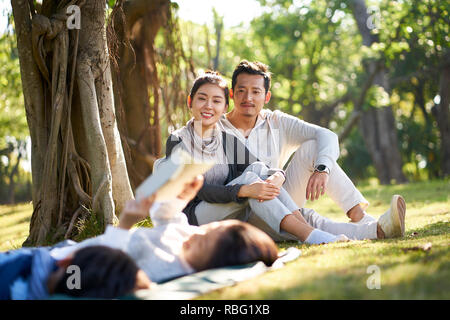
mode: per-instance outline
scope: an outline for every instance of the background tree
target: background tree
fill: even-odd
[[[216,68],[230,80],[235,65],[242,59],[260,60],[270,65],[273,75],[273,98],[267,107],[281,110],[339,133],[341,145],[340,164],[354,180],[376,177],[383,183],[444,177],[448,175],[450,159],[449,114],[449,9],[446,0],[429,1],[297,0],[259,0],[264,12],[252,21],[231,27],[224,25],[223,12],[213,11],[211,23],[202,25],[178,19],[176,1],[113,0],[103,1],[12,0],[15,32],[0,36],[0,110],[0,199],[24,199],[28,185],[23,141],[31,139],[32,159],[32,194],[34,211],[28,244],[43,244],[79,234],[78,225],[88,219],[110,224],[125,200],[133,197],[132,191],[152,170],[153,161],[163,154],[164,142],[169,132],[185,124],[190,115],[185,106],[188,89],[199,72],[207,68]],[[66,23],[68,6],[73,4],[81,7],[81,30],[68,30]],[[13,40],[17,36],[17,49]]]
[[[393,180],[404,183],[406,179],[402,171],[402,159],[398,150],[397,131],[390,106],[379,105],[383,103],[381,88],[386,91],[380,84],[385,85],[378,59],[365,60],[358,53],[358,29],[352,24],[351,17],[345,12],[347,3],[330,1],[298,2],[280,0],[270,2],[259,1],[269,9],[263,15],[252,22],[253,32],[253,39],[259,43],[263,53],[263,61],[267,61],[276,76],[273,91],[273,103],[289,113],[301,116],[307,121],[338,131],[336,120],[336,113],[344,116],[348,114],[342,106],[349,103],[349,124],[342,129],[341,142],[362,114],[360,130],[381,183],[389,183]],[[371,60],[370,68],[361,68],[359,64],[368,65]],[[368,16],[364,10],[365,17],[360,18],[367,20]]]
[[[417,156],[416,164],[424,169],[428,169],[428,178],[433,178],[449,175],[450,142],[449,131],[449,103],[448,99],[449,89],[448,76],[450,59],[449,50],[449,32],[448,3],[444,1],[407,1],[402,6],[401,17],[396,17],[398,6],[388,6],[385,11],[389,12],[383,18],[387,25],[397,24],[398,33],[396,42],[391,45],[385,56],[392,62],[391,73],[391,85],[396,96],[395,103],[399,106],[401,127],[400,134],[404,144],[402,155],[409,162]],[[417,166],[414,171],[417,178],[421,168]],[[409,108],[401,107],[405,105],[405,101],[410,101]]]
[[[108,28],[108,41],[113,60],[113,78],[116,107],[121,135],[127,161],[128,172],[133,189],[139,185],[147,176],[151,174],[154,161],[161,156],[164,137],[163,132],[167,132],[168,125],[178,120],[174,115],[176,110],[185,102],[183,98],[186,88],[181,86],[183,77],[180,71],[180,65],[184,60],[184,53],[178,38],[178,28],[177,21],[172,12],[177,7],[168,0],[161,0],[150,2],[143,0],[124,1],[118,1],[113,10]],[[165,120],[161,125],[161,119]]]
[[[28,131],[23,103],[18,55],[14,35],[11,30],[7,30],[4,34],[0,36],[0,101],[0,203],[8,203],[13,204],[17,200],[22,201],[31,200],[31,193],[27,195],[29,191],[29,173],[25,172],[22,165],[29,161],[26,151],[28,139]]]
[[[119,120],[122,139],[127,155],[128,171],[133,187],[137,186],[142,180],[150,174],[153,163],[161,154],[161,132],[159,122],[160,96],[159,81],[156,66],[155,38],[160,27],[167,22],[169,11],[169,1],[154,1],[149,5],[148,1],[130,1],[126,2],[118,1],[113,11],[110,21],[108,34],[110,50],[114,55],[115,69],[113,67],[116,108]]]
[[[369,75],[373,75],[373,90],[369,93],[369,98],[363,111],[360,123],[360,129],[363,133],[363,137],[377,172],[378,177],[381,183],[388,184],[393,180],[400,183],[408,181],[402,171],[402,159],[399,150],[395,120],[390,103],[390,95],[391,89],[389,85],[389,75],[386,65],[382,59],[365,59],[363,62],[365,71]],[[349,1],[349,6],[355,19],[357,26],[362,38],[362,44],[367,47],[374,46],[379,43],[379,38],[377,34],[372,31],[377,27],[371,21],[374,17],[370,15],[364,0]],[[360,109],[362,105],[355,105],[355,108]],[[376,8],[375,12],[380,9]]]
[[[33,204],[34,208],[27,245],[40,245],[71,236],[75,220],[81,215],[96,214],[104,226],[114,221],[116,209],[120,211],[125,201],[133,197],[128,178],[120,139],[115,118],[113,93],[106,39],[106,2],[101,0],[83,1],[60,1],[44,0],[40,6],[33,1],[11,0],[12,4],[25,105],[32,146]],[[81,30],[69,30],[66,23],[69,4],[81,6]]]
[[[213,70],[219,70],[219,65],[221,46],[222,36],[224,25],[224,20],[223,16],[220,16],[218,12],[214,9],[213,10],[214,28],[216,37],[214,43],[215,41],[216,51],[215,56],[213,62]]]

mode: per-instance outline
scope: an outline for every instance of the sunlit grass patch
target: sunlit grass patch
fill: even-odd
[[[27,203],[25,204],[12,205],[8,206],[6,205],[0,206],[0,252],[3,251],[20,248],[28,235],[29,231],[29,227],[32,211],[32,203]]]

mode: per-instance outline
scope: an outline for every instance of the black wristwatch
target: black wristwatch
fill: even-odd
[[[314,172],[320,172],[320,173],[324,172],[325,173],[330,174],[330,169],[326,166],[322,164],[316,166]]]

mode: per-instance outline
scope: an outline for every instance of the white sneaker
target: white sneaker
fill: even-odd
[[[376,219],[370,215],[364,212],[364,215],[362,219],[357,222],[353,222],[351,221],[349,222],[355,224],[360,225],[365,224],[371,222],[376,221]]]
[[[336,240],[332,242],[347,242],[351,240],[346,236],[347,235],[341,234],[336,236]]]
[[[378,222],[385,235],[385,238],[401,237],[404,236],[405,224],[406,203],[402,196],[398,195],[394,195],[392,198],[390,208],[383,215],[379,217]]]

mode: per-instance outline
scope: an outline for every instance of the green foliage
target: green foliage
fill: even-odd
[[[108,7],[112,9],[116,3],[118,1],[114,0],[107,0],[107,3]]]
[[[379,108],[390,105],[390,97],[383,87],[377,85],[373,85],[368,91],[365,102],[362,108],[363,110],[367,110],[372,107]]]
[[[337,132],[345,125],[354,108],[354,104],[369,76],[363,65],[368,60],[381,59],[387,68],[389,81],[387,92],[377,85],[368,90],[362,109],[391,105],[396,118],[405,173],[414,180],[440,176],[441,142],[435,119],[431,111],[435,104],[433,100],[439,92],[439,79],[445,53],[450,50],[449,9],[448,0],[365,1],[376,24],[372,32],[378,41],[370,47],[362,46],[362,40],[352,13],[350,0],[304,0],[259,0],[264,12],[248,24],[223,29],[220,43],[219,70],[229,81],[236,64],[242,59],[259,60],[269,65],[273,74],[272,97],[268,108],[279,109]],[[220,25],[222,12],[213,12],[216,22],[206,26],[174,19],[158,33],[155,45],[158,55],[157,66],[162,92],[160,117],[169,120],[160,122],[164,142],[168,132],[183,125],[189,116],[185,106],[186,95],[197,72],[211,67],[217,48],[216,30]],[[28,135],[20,78],[20,71],[14,34],[9,32],[0,36],[0,150],[8,147],[8,136],[22,142]],[[360,134],[355,131],[342,144],[344,151],[340,160],[353,179],[361,179],[375,174]],[[170,4],[174,17],[179,7],[175,0]],[[349,97],[332,109],[327,108],[344,96]],[[107,0],[108,8],[112,8],[118,0]],[[16,149],[10,156],[14,160],[18,154]],[[1,178],[5,187],[7,183],[4,173]]]
[[[14,34],[5,33],[0,36],[0,149],[5,148],[7,144],[6,136],[14,137],[19,140],[23,140],[29,135],[23,99],[18,54],[16,46]]]
[[[377,175],[372,163],[371,158],[367,150],[363,139],[358,129],[354,128],[349,136],[341,146],[341,157],[338,159],[338,163],[347,174],[355,183],[359,183],[361,181]]]
[[[398,120],[398,125],[402,128],[399,131],[399,139],[401,143],[402,154],[405,165],[404,170],[405,172],[411,180],[418,180],[435,178],[439,176],[439,167],[441,154],[441,150],[439,149],[438,138],[433,127],[427,126],[404,115],[401,115]]]
[[[235,65],[242,59],[259,60],[269,65],[273,74],[272,95],[268,108],[279,109],[337,132],[346,124],[369,76],[363,65],[369,60],[381,59],[387,69],[389,82],[386,90],[379,86],[370,86],[362,105],[362,110],[392,105],[396,119],[404,166],[405,174],[414,180],[440,176],[440,140],[436,122],[431,112],[433,100],[439,91],[440,66],[445,52],[449,50],[449,7],[447,1],[365,1],[375,26],[371,33],[379,39],[370,47],[364,46],[351,9],[351,1],[343,0],[324,1],[258,0],[263,7],[263,14],[251,21],[250,28],[243,25],[225,29],[221,46],[220,71],[230,78]],[[214,37],[214,26],[208,26],[208,37],[204,27],[190,22],[182,22],[183,46],[190,55],[197,69],[205,69],[209,66],[206,39],[210,40],[211,51],[215,48]],[[352,178],[359,179],[374,176],[375,172],[360,134],[354,131],[341,146],[347,150],[341,156],[341,162],[351,173]],[[328,107],[344,96],[349,97],[332,109]]]
[[[7,203],[10,199],[10,192],[11,179],[14,179],[14,195],[15,201],[29,201],[31,198],[31,174],[19,165],[15,172],[15,167],[20,155],[22,164],[29,160],[26,150],[27,146],[27,138],[29,134],[26,119],[22,89],[19,62],[15,35],[8,31],[0,35],[0,203]]]
[[[73,240],[79,242],[84,240],[90,238],[97,236],[101,234],[105,231],[105,226],[103,222],[103,219],[98,217],[92,210],[87,210],[87,213],[80,218],[76,223],[75,228],[77,229],[76,236]]]
[[[153,228],[153,224],[150,217],[146,218],[146,219],[141,221],[141,222],[136,223],[133,227],[137,227],[135,228],[142,227]]]

